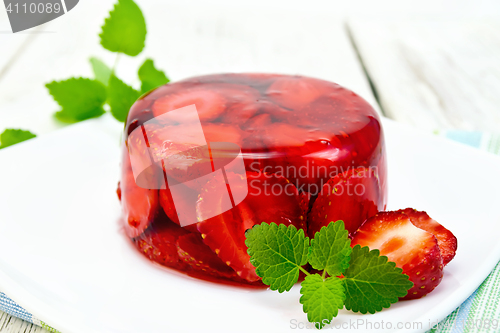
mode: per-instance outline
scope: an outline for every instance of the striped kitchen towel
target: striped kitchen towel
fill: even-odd
[[[429,332],[435,333],[476,332],[500,332],[500,267],[498,264],[488,277],[472,295],[461,305],[446,318],[432,328]],[[478,132],[452,131],[447,131],[438,134],[465,144],[500,155],[500,135],[495,135]],[[43,327],[51,332],[59,332],[48,326],[42,321],[34,317],[28,312],[18,305],[4,294],[0,292],[0,310],[29,322]]]
[[[58,331],[47,325],[42,321],[34,317],[28,312],[23,308],[17,304],[11,299],[4,294],[5,293],[0,292],[0,310],[10,315],[24,320],[28,322],[44,328],[50,332],[59,333]]]

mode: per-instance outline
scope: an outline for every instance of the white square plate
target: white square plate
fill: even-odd
[[[48,135],[0,151],[0,289],[36,316],[64,333],[123,332],[288,332],[306,325],[307,320],[299,301],[299,286],[284,294],[265,290],[253,291],[203,282],[157,266],[142,257],[131,245],[119,228],[120,207],[115,192],[119,174],[119,139],[121,126],[107,116],[71,126]],[[332,325],[358,331],[384,323],[384,331],[403,325],[410,331],[425,331],[460,305],[488,275],[500,258],[500,211],[497,207],[500,200],[500,158],[441,138],[423,134],[388,120],[384,120],[389,160],[389,209],[412,207],[425,211],[454,232],[458,239],[458,251],[454,260],[446,267],[443,281],[434,292],[419,300],[400,302],[374,315],[361,315],[342,310]]]

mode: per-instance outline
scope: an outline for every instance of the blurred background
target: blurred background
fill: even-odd
[[[145,15],[148,31],[145,50],[137,57],[122,56],[117,68],[117,75],[138,88],[137,69],[145,58],[151,58],[173,81],[196,75],[220,72],[271,72],[308,75],[336,82],[357,92],[388,117],[431,132],[451,128],[474,131],[497,131],[500,126],[500,2],[491,0],[360,1],[272,1],[268,0],[240,1],[219,0],[208,2],[198,0],[182,1],[136,0]],[[116,55],[100,47],[98,33],[115,0],[81,0],[75,8],[60,18],[24,32],[12,34],[4,7],[0,10],[0,132],[7,128],[22,128],[41,135],[64,126],[51,115],[60,108],[46,91],[45,83],[74,76],[93,77],[88,59],[94,55],[112,66]]]

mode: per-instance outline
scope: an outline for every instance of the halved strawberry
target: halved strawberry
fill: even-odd
[[[225,110],[227,101],[222,94],[204,87],[194,86],[194,87],[181,90],[167,95],[156,100],[152,108],[154,116],[157,117],[165,113],[194,104],[196,106],[198,117],[189,113],[187,117],[183,117],[180,113],[176,120],[182,124],[199,120],[204,121],[211,121],[219,117]]]
[[[259,98],[259,92],[251,87],[244,85],[218,83],[210,84],[208,90],[206,86],[194,85],[174,93],[170,93],[156,101],[153,106],[153,112],[156,117],[170,111],[194,104],[198,113],[198,117],[195,117],[191,114],[185,116],[181,113],[175,117],[179,123],[183,123],[195,121],[199,119],[203,123],[214,120],[223,114],[227,109],[229,113],[234,108],[238,108],[246,105],[250,107]]]
[[[147,122],[144,126],[149,145],[152,151],[153,157],[156,160],[161,160],[179,152],[188,150],[196,147],[206,145],[206,140],[201,127],[195,123],[190,123],[166,126],[163,124],[156,122]]]
[[[253,226],[262,222],[274,222],[278,224],[282,223],[288,225],[292,224],[300,229],[302,223],[300,217],[302,212],[299,205],[298,190],[283,177],[269,174],[247,172],[247,184],[241,182],[241,176],[231,173],[227,174],[228,183],[233,197],[240,197],[245,194],[248,188],[247,196],[240,204],[225,212],[222,206],[228,192],[217,183],[209,182],[204,193],[200,197],[197,206],[198,219],[204,220],[198,224],[198,229],[205,243],[229,266],[242,278],[250,282],[256,281],[260,279],[255,272],[255,267],[250,263],[245,242],[245,231]],[[206,215],[212,218],[205,220]]]
[[[160,214],[160,215],[153,225],[149,228],[141,235],[133,240],[136,246],[140,251],[142,253],[151,260],[165,266],[182,269],[186,266],[183,260],[180,260],[177,249],[177,241],[180,237],[188,234],[189,232],[167,219],[164,214]]]
[[[443,264],[446,265],[454,258],[457,248],[457,238],[453,234],[453,233],[431,218],[426,212],[422,211],[418,211],[412,208],[408,208],[406,209],[397,211],[404,213],[409,216],[412,223],[417,227],[433,234],[437,239],[438,243],[443,259]]]
[[[315,140],[317,133],[313,132],[308,129],[286,123],[272,123],[265,128],[260,132],[260,136],[264,144],[271,149],[275,149],[295,147],[302,147],[306,141]]]
[[[211,172],[212,170],[211,166],[210,155],[204,134],[200,125],[195,123],[191,123],[179,125],[165,126],[155,123],[146,123],[144,127],[147,137],[152,157],[156,164],[161,165],[167,174],[179,182],[185,182]]]
[[[132,238],[136,237],[141,234],[149,225],[158,213],[159,209],[158,191],[155,189],[145,189],[138,186],[137,185],[131,168],[129,156],[125,153],[123,157],[122,174],[122,178],[119,184],[120,188],[118,190],[124,216],[125,219],[124,224],[125,231],[128,236]]]
[[[226,124],[216,124],[213,123],[209,124],[203,124],[203,131],[207,142],[228,142],[236,144],[240,146],[241,144],[241,138],[243,134],[241,130],[237,126]]]
[[[308,233],[310,237],[314,237],[315,233],[319,231],[323,226],[327,226],[330,222],[340,220],[344,221],[346,228],[351,236],[365,220],[384,208],[384,198],[377,174],[374,168],[359,167],[361,168],[351,169],[339,174],[328,181],[323,187],[313,205],[308,217]]]
[[[178,225],[180,225],[179,218],[177,214],[174,202],[171,193],[170,189],[168,187],[165,189],[163,189],[159,191],[159,202],[168,218]],[[185,209],[180,209],[180,211],[185,213],[190,211]],[[179,205],[185,202],[178,202]]]
[[[361,227],[357,230],[353,237],[351,245],[354,246],[358,244],[362,246],[368,246],[371,250],[375,249],[379,249],[381,255],[387,256],[389,261],[395,262],[397,267],[402,268],[404,274],[407,274],[414,285],[402,299],[416,299],[424,296],[433,290],[440,282],[443,276],[443,261],[436,237],[432,234],[413,225],[409,216],[399,211],[395,212],[381,212],[365,221]]]
[[[200,235],[191,233],[178,238],[177,243],[178,254],[180,259],[193,270],[202,271],[208,274],[219,277],[232,278],[237,278],[236,272],[223,262],[203,241]]]
[[[210,152],[207,143],[220,142],[234,143],[236,145],[240,146],[241,132],[240,128],[225,124],[215,124],[207,123],[202,127],[193,123],[179,125],[165,126],[161,126],[161,124],[149,123],[144,125],[153,158],[157,163],[162,163],[164,169],[168,176],[172,177],[178,182],[184,183],[208,174],[212,172],[212,167],[211,156],[214,152]]]

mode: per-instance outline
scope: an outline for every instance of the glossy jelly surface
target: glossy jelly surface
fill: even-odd
[[[246,251],[244,231],[261,222],[291,224],[303,229],[311,236],[330,221],[343,220],[352,234],[366,218],[385,208],[387,197],[386,155],[382,128],[377,114],[369,104],[353,92],[334,83],[306,77],[268,74],[220,74],[192,78],[160,87],[138,100],[131,109],[126,123],[123,147],[122,173],[118,193],[122,204],[125,230],[136,246],[146,257],[162,265],[178,269],[196,277],[228,283],[262,285]]]

